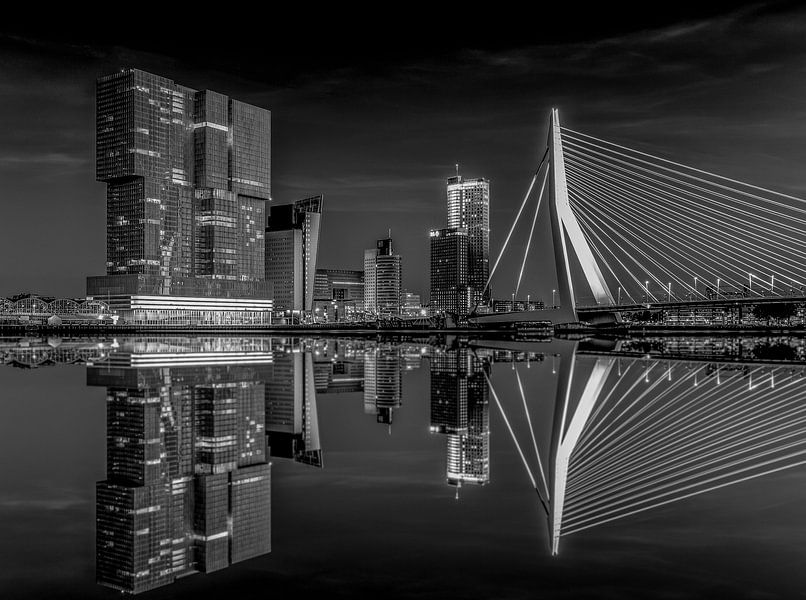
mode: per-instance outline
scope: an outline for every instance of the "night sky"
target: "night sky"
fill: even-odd
[[[806,196],[806,9],[785,3],[736,4],[729,10],[712,3],[694,8],[652,6],[652,15],[606,7],[590,12],[577,3],[551,12],[540,6],[534,17],[515,7],[492,14],[455,7],[453,12],[390,5],[359,14],[337,10],[315,14],[307,8],[262,18],[226,8],[201,15],[150,16],[143,13],[127,21],[96,12],[91,16],[107,25],[90,25],[86,14],[51,15],[48,24],[37,18],[6,18],[0,29],[0,169],[0,296],[26,291],[50,295],[84,295],[84,276],[105,273],[105,185],[94,181],[94,86],[96,77],[128,65],[161,74],[196,89],[209,88],[272,110],[273,202],[284,203],[319,192],[326,195],[319,267],[361,268],[362,252],[390,229],[404,261],[404,287],[428,297],[428,228],[445,226],[445,181],[459,161],[463,175],[491,179],[492,255],[498,251],[544,147],[549,108],[559,107],[563,125],[659,155],[795,195]],[[532,258],[524,291],[546,297],[553,286],[544,242]],[[494,284],[508,290],[521,259],[513,256]]]

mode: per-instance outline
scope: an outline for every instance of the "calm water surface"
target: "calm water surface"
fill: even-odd
[[[0,436],[3,482],[0,488],[0,598],[113,598],[127,591],[146,598],[266,597],[273,594],[325,594],[329,597],[444,598],[790,598],[806,592],[806,572],[801,568],[806,540],[806,384],[802,339],[678,338],[607,341],[533,341],[142,337],[127,339],[0,339]]]

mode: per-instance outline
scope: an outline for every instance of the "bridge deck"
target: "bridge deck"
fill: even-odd
[[[649,309],[678,308],[717,307],[721,306],[728,307],[762,304],[773,304],[806,302],[806,296],[755,296],[757,297],[725,298],[656,302],[636,304],[577,306],[577,312],[585,314],[597,313],[630,312]]]

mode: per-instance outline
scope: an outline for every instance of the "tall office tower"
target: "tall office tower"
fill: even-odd
[[[290,458],[298,462],[321,468],[323,464],[321,443],[319,434],[318,415],[313,359],[310,351],[305,351],[299,346],[292,344],[286,347],[290,352],[278,353],[273,364],[271,374],[266,383],[265,397],[266,430],[270,455],[275,457]]]
[[[447,228],[443,229],[431,229],[430,234],[430,272],[431,294],[430,305],[433,313],[443,313],[448,312],[463,316],[468,314],[472,307],[468,284],[468,238],[467,231],[462,228]]]
[[[391,237],[377,240],[376,248],[365,250],[364,257],[364,310],[368,313],[380,316],[395,316],[400,314],[401,306],[402,282],[402,261],[400,255],[394,254]]]
[[[107,184],[107,275],[87,278],[87,295],[109,301],[125,321],[158,323],[179,316],[191,323],[224,320],[241,324],[264,318],[270,309],[271,286],[264,281],[264,238],[266,205],[270,198],[270,112],[210,91],[197,91],[177,84],[169,79],[132,68],[98,79],[96,102],[96,179]]]
[[[366,348],[364,355],[364,408],[366,414],[374,414],[378,423],[391,425],[393,421],[394,411],[402,405],[402,382],[400,349],[397,345],[387,344],[379,344]]]
[[[465,349],[461,348],[431,355],[431,419],[430,432],[447,434],[447,483],[459,487],[464,483],[484,484],[489,482],[489,391],[484,374],[485,364]]]
[[[272,206],[266,230],[265,273],[266,280],[273,284],[276,310],[312,312],[313,307],[323,196],[319,195],[297,201],[292,204]]]
[[[224,352],[199,339],[183,344],[156,344],[151,340],[128,340],[101,363],[87,369],[88,384],[107,387],[107,479],[96,484],[96,547],[97,583],[133,594],[173,583],[177,578],[197,572],[210,572],[271,551],[270,511],[271,465],[266,461],[264,383],[272,353],[230,344]]]
[[[489,292],[482,293],[486,286],[489,274],[490,215],[489,211],[490,193],[490,181],[482,178],[464,180],[460,174],[447,179],[447,207],[448,213],[447,228],[463,228],[467,231],[468,243],[468,271],[467,276],[473,305],[488,301]]]

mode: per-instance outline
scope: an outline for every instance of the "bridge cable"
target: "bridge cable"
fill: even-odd
[[[528,254],[531,247],[532,239],[539,212],[542,202],[544,192],[548,175],[548,169],[545,169],[540,191],[536,205],[530,231],[523,258],[517,282],[515,293],[515,299],[517,299],[518,292],[520,287],[523,274]],[[515,310],[514,303],[512,309]]]
[[[513,223],[490,273],[481,295],[483,297],[487,290],[494,274],[506,249],[508,244],[525,206],[530,196],[540,170],[544,165],[549,152],[547,148],[532,179]]]

